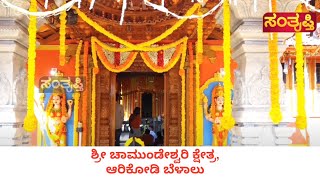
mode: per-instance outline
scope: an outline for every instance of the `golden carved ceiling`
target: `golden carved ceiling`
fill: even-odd
[[[148,40],[156,37],[177,22],[177,19],[160,11],[155,10],[151,7],[145,5],[142,0],[127,0],[128,4],[124,19],[123,25],[120,25],[120,21],[122,4],[122,0],[96,0],[94,8],[89,10],[90,0],[82,0],[81,9],[89,17],[101,25],[107,30],[124,39],[134,42],[139,42]],[[74,43],[74,40],[82,39],[83,40],[88,39],[92,36],[96,36],[103,41],[111,41],[107,37],[93,29],[93,28],[78,17],[76,24],[67,24],[67,43]],[[47,18],[48,23],[41,27],[38,31],[38,39],[41,44],[59,44],[59,16]],[[181,38],[187,36],[191,39],[196,39],[196,33],[197,19],[190,19],[165,40],[173,41]],[[214,13],[204,19],[204,39],[222,39],[222,26],[215,24]],[[173,12],[180,15],[184,15],[189,8],[194,4],[189,0],[165,0],[165,4],[168,9]],[[202,9],[203,12],[206,12],[217,4],[219,0],[208,0],[206,4]],[[38,6],[44,10],[44,0],[38,0]],[[57,7],[54,3],[54,1],[49,1],[49,9],[53,9]],[[150,1],[156,4],[161,4],[161,0],[152,0]],[[78,16],[70,15],[71,19]]]

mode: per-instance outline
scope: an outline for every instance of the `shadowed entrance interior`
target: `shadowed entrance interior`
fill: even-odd
[[[120,140],[122,145],[129,137],[129,132],[130,130],[128,120],[133,111],[135,107],[140,107],[141,111],[140,113],[142,118],[141,131],[144,132],[144,130],[150,126],[153,126],[155,132],[161,131],[161,127],[162,123],[158,117],[164,113],[164,74],[154,73],[149,72],[147,73],[137,73],[125,72],[117,74],[117,90],[122,96],[121,104],[123,105],[124,109],[124,121],[122,131],[123,131]]]

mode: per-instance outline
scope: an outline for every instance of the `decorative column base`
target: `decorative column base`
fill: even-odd
[[[26,114],[26,110],[14,108],[14,107],[9,105],[7,106],[0,106],[0,115],[1,119],[0,124],[0,146],[26,146],[31,145],[31,138],[30,133],[27,133],[23,128],[23,120]]]
[[[292,144],[292,141],[288,138],[294,133],[295,129],[296,128],[288,127],[287,128],[287,123],[281,123],[278,125],[274,125],[266,123],[241,123],[236,125],[233,131],[232,146],[286,146]]]

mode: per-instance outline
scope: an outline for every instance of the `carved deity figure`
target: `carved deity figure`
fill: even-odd
[[[46,114],[45,129],[50,141],[50,145],[55,146],[66,146],[67,138],[66,132],[67,134],[66,122],[70,119],[72,111],[72,107],[73,101],[69,99],[67,103],[66,102],[66,96],[64,90],[63,92],[63,88],[58,88],[60,89],[55,89],[53,93],[52,93],[48,102],[47,105],[46,109],[43,108],[45,114]],[[41,101],[43,107],[43,98]],[[69,104],[68,105],[68,109],[67,109],[66,104]]]
[[[205,97],[204,102],[204,110],[206,117],[206,119],[213,123],[212,127],[213,141],[212,145],[215,146],[226,146],[227,144],[228,134],[228,130],[224,129],[221,125],[221,121],[223,116],[224,110],[224,90],[223,85],[219,84],[213,89],[212,94],[212,100],[210,105],[208,105],[208,101]]]

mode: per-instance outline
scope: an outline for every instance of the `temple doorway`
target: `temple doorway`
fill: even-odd
[[[164,138],[164,146],[177,146],[181,145],[181,124],[182,120],[181,116],[182,110],[182,89],[181,78],[179,74],[180,63],[178,62],[176,65],[166,72],[162,73],[156,73],[146,66],[142,60],[137,58],[130,68],[123,72],[119,73],[115,73],[101,67],[98,74],[96,76],[96,90],[95,109],[94,121],[89,123],[95,123],[95,129],[94,144],[97,146],[114,146],[115,142],[115,115],[116,93],[120,93],[122,97],[121,103],[124,107],[124,121],[122,129],[124,131],[121,144],[122,146],[129,137],[129,127],[128,120],[130,115],[135,107],[140,107],[142,112],[142,95],[147,92],[152,94],[152,119],[149,123],[146,118],[143,118],[142,129],[148,125],[155,123],[154,128],[155,133],[161,131]],[[92,138],[88,138],[88,142],[91,143]],[[153,121],[156,119],[162,119],[162,121]],[[90,128],[88,133],[92,133]]]
[[[140,126],[142,134],[146,128],[152,127],[155,133],[161,132],[162,128],[162,121],[161,116],[164,112],[165,105],[164,102],[164,74],[160,73],[146,72],[123,72],[117,74],[116,83],[117,81],[117,92],[121,94],[122,98],[121,103],[124,108],[124,122],[122,128],[122,133],[120,139],[120,145],[124,145],[124,144],[129,138],[130,127],[129,126],[129,118],[133,111],[135,107],[140,107],[141,111],[140,114],[142,119],[142,123]]]

